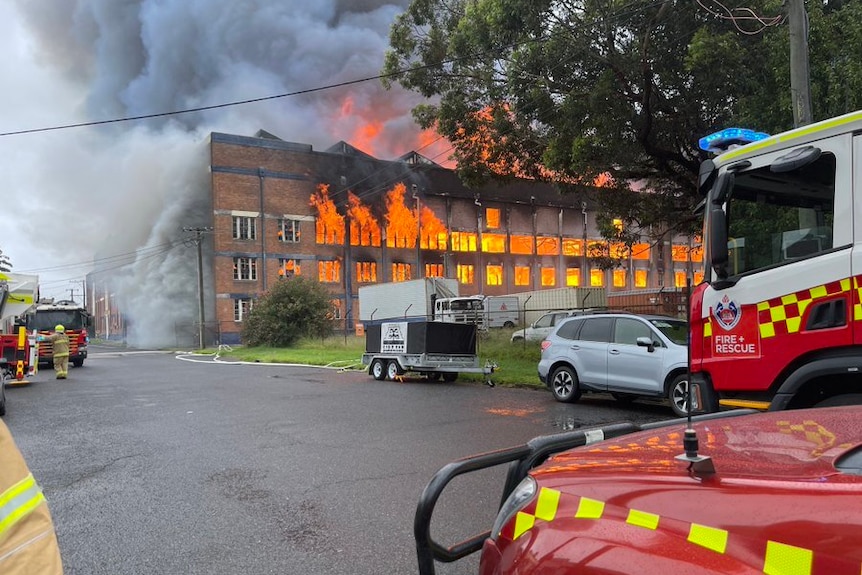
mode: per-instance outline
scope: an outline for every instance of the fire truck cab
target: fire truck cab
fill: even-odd
[[[87,357],[89,339],[87,330],[92,328],[92,318],[88,311],[81,305],[71,300],[64,300],[42,299],[26,314],[26,322],[27,328],[31,333],[35,331],[45,335],[52,332],[57,325],[64,325],[66,334],[69,338],[70,347],[69,362],[76,367],[81,367]],[[53,350],[50,343],[39,343],[38,358],[39,363],[51,363],[53,359]]]
[[[701,147],[719,153],[701,166],[700,187],[706,197],[704,203],[705,282],[694,288],[691,300],[691,380],[700,393],[700,407],[713,412],[723,407],[750,407],[773,410],[862,403],[862,168],[862,110],[773,136],[734,129],[701,140]],[[720,141],[740,144],[723,151],[717,148]]]

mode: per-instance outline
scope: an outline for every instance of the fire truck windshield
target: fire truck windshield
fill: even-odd
[[[836,161],[832,154],[824,153],[819,159],[799,169],[778,173],[771,171],[769,166],[736,173],[725,207],[728,243],[728,272],[732,275],[750,272],[831,249],[833,245],[834,204]]]
[[[68,330],[80,330],[86,328],[86,319],[84,314],[79,310],[39,310],[28,317],[27,327],[29,330],[48,331],[52,331],[58,324],[62,325]]]

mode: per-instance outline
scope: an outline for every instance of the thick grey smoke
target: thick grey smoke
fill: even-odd
[[[381,158],[393,158],[417,146],[417,131],[409,112],[418,98],[398,90],[386,91],[374,80],[353,86],[253,104],[134,122],[24,136],[20,142],[36,152],[20,161],[33,171],[11,178],[17,189],[39,190],[40,201],[25,210],[26,233],[39,236],[41,251],[81,261],[86,254],[96,258],[96,268],[116,276],[114,297],[122,299],[134,325],[128,339],[135,345],[174,345],[174,323],[194,323],[198,314],[195,249],[181,244],[183,226],[206,225],[211,209],[207,204],[206,142],[211,130],[249,135],[262,128],[285,139],[312,144],[318,149],[344,139]],[[54,124],[84,122],[186,109],[309,89],[379,74],[391,23],[409,1],[333,0],[278,2],[267,0],[15,0],[39,67],[56,79],[66,110],[77,110],[78,118],[44,117]],[[376,121],[381,134],[372,141],[358,141],[361,127]],[[123,261],[122,254],[138,253],[134,264]],[[5,130],[32,128],[32,118],[29,125],[4,125]]]

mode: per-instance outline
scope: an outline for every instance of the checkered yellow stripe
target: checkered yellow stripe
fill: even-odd
[[[632,508],[628,509],[616,508],[602,501],[586,497],[572,496],[578,499],[573,519],[595,521],[611,519],[620,520],[629,528],[656,531],[663,529],[674,533],[687,543],[723,555],[736,556],[730,548],[736,536],[726,530],[696,523],[690,523],[662,517],[658,514]],[[777,541],[767,540],[756,546],[762,550],[762,573],[769,575],[813,575],[822,571],[814,568],[814,550]],[[515,526],[510,538],[515,541],[533,528],[538,521],[551,522],[558,518],[561,497],[570,497],[556,490],[543,487],[539,489],[534,512],[519,511],[514,519]],[[741,535],[736,543],[738,549],[752,549],[750,537]],[[841,565],[857,572],[862,572],[862,565]],[[802,425],[811,433],[822,433],[822,430],[811,430],[811,421]],[[795,427],[785,422],[785,426],[788,430]]]
[[[800,331],[802,318],[808,306],[817,300],[841,294],[850,292],[851,278],[829,283],[764,301],[757,304],[760,337],[764,339],[780,335],[796,333]],[[859,308],[857,320],[862,318],[862,308]],[[853,278],[854,282],[858,282],[857,278]],[[858,296],[855,301],[859,301]]]

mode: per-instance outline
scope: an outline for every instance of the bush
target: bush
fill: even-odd
[[[248,318],[244,323],[242,333],[243,343],[250,346],[288,347],[301,337],[312,337],[321,338],[331,334],[332,330],[331,315],[331,295],[326,288],[314,280],[300,276],[297,276],[278,280],[255,304]]]

